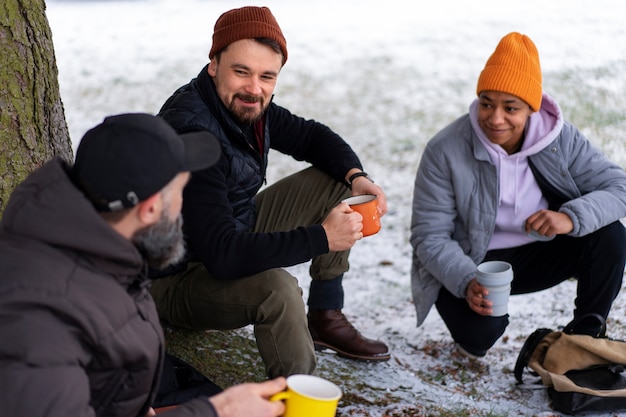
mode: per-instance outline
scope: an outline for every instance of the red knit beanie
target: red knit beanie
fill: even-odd
[[[502,38],[480,75],[477,85],[477,95],[484,91],[497,91],[515,95],[529,104],[533,111],[538,111],[541,106],[542,96],[542,77],[538,52],[536,47],[530,38],[525,35],[516,32],[512,32]]]
[[[209,59],[212,59],[214,55],[232,43],[241,39],[264,38],[268,38],[277,42],[282,52],[284,65],[288,57],[286,41],[278,24],[268,7],[260,7],[248,6],[224,12],[217,20],[214,29],[212,46],[209,55]]]

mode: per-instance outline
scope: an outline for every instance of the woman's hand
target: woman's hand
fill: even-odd
[[[573,223],[571,219],[567,214],[549,210],[540,210],[527,218],[524,231],[529,232],[532,230],[536,231],[538,234],[547,237],[559,234],[565,234],[570,233],[573,229]]]
[[[473,278],[469,283],[466,290],[466,300],[470,308],[475,312],[481,315],[486,316],[492,314],[492,302],[484,298],[488,295],[489,291],[484,287],[479,284],[476,278]]]

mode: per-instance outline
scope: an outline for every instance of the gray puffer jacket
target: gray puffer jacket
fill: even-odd
[[[0,417],[62,417],[101,416],[132,417],[145,415],[157,391],[164,352],[163,335],[153,301],[146,288],[148,283],[144,261],[135,246],[107,224],[70,180],[64,162],[55,158],[36,171],[15,189],[4,211],[0,234]],[[184,408],[163,415],[216,415],[205,397]]]
[[[477,265],[483,260],[495,228],[499,188],[497,171],[484,147],[474,132],[468,114],[461,117],[442,130],[429,141],[421,159],[415,181],[411,223],[412,267],[412,293],[417,315],[417,326],[422,324],[436,300],[442,286],[460,298],[464,298],[466,286],[475,275]],[[600,150],[595,147],[570,123],[564,122],[561,131],[553,141],[534,155],[529,156],[529,163],[537,181],[545,194],[550,194],[551,207],[569,215],[575,226],[570,236],[583,236],[626,216],[626,174],[623,168],[611,162]]]

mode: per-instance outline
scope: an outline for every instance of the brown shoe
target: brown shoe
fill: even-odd
[[[388,347],[382,342],[369,339],[361,335],[341,312],[341,310],[311,310],[308,314],[308,322],[309,328],[316,350],[322,350],[326,348],[336,351],[339,356],[351,359],[367,361],[386,361],[390,359],[390,355]]]

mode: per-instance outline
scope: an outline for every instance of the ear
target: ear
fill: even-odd
[[[215,56],[209,63],[207,72],[211,77],[215,77],[216,73],[217,64],[217,60]]]
[[[139,203],[137,206],[137,216],[140,222],[145,226],[151,225],[157,223],[160,219],[163,208],[162,197],[162,192],[158,192]]]

